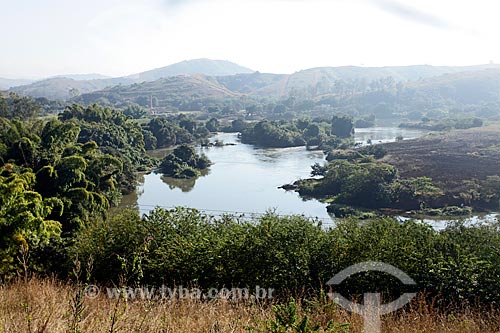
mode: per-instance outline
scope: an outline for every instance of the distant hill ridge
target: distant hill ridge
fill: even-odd
[[[415,66],[363,67],[350,66],[336,67],[322,67],[307,69],[291,74],[273,74],[256,72],[226,60],[195,59],[123,77],[115,78],[80,80],[63,77],[57,77],[35,82],[30,84],[11,88],[11,91],[34,97],[45,97],[50,99],[67,100],[83,94],[104,95],[108,92],[113,91],[112,87],[119,86],[120,93],[127,94],[127,90],[145,93],[147,89],[160,90],[168,95],[175,92],[180,93],[179,98],[183,98],[182,91],[190,96],[184,87],[194,84],[198,95],[202,93],[201,97],[210,98],[212,93],[219,97],[219,93],[228,94],[245,94],[263,97],[270,96],[278,97],[285,96],[295,90],[309,90],[318,95],[324,87],[330,86],[339,80],[350,81],[364,81],[369,82],[390,77],[399,82],[416,82],[428,79],[432,80],[438,77],[463,73],[476,72],[487,69],[500,70],[500,65],[487,65],[456,67],[421,65]],[[180,75],[185,76],[201,75],[197,79],[179,78],[175,80],[159,80]],[[139,90],[136,84],[143,85]],[[175,88],[174,83],[181,85]],[[172,91],[163,91],[167,89]]]
[[[73,94],[82,94],[100,90],[117,85],[129,85],[135,83],[140,83],[146,81],[154,81],[163,78],[181,75],[191,75],[200,74],[210,76],[218,76],[233,75],[243,73],[252,73],[252,70],[228,61],[222,60],[196,59],[181,62],[164,67],[123,77],[99,79],[92,79],[92,76],[96,77],[96,74],[88,75],[71,75],[71,77],[59,76],[38,81],[24,85],[12,87],[11,90],[17,93],[34,97],[45,97],[51,99],[67,100],[75,96]],[[78,77],[86,78],[78,80]]]
[[[253,73],[254,71],[250,69],[228,61],[222,60],[198,59],[184,61],[164,67],[127,76],[128,78],[140,81],[153,81],[162,78],[181,75],[190,75],[201,74],[209,76],[225,76],[238,74]]]
[[[27,85],[33,82],[34,82],[34,80],[26,79],[17,79],[1,78],[0,76],[0,90],[6,90],[12,87],[24,85]]]

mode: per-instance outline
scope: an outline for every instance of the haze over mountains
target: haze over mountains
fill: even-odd
[[[96,102],[100,98],[132,102],[151,95],[158,96],[159,102],[179,98],[214,98],[235,97],[241,95],[249,95],[255,97],[282,97],[293,93],[312,98],[333,92],[334,86],[342,83],[357,87],[348,89],[363,90],[375,81],[389,78],[397,83],[403,83],[409,88],[431,92],[440,91],[448,97],[456,95],[464,101],[477,100],[477,95],[486,101],[500,97],[500,66],[495,64],[458,67],[434,66],[364,67],[347,66],[343,67],[324,67],[308,69],[291,74],[270,74],[257,72],[228,61],[204,59],[197,59],[182,62],[168,66],[123,77],[113,78],[101,78],[98,74],[86,75],[74,75],[70,77],[55,77],[23,85],[12,87],[10,91],[33,97],[43,97],[54,100],[65,100],[74,99],[79,102],[88,103]],[[18,84],[14,80],[5,84]]]
[[[213,76],[218,76],[231,75],[243,73],[252,73],[252,70],[228,61],[221,60],[199,59],[195,59],[174,64],[160,68],[155,69],[122,77],[112,78],[97,74],[89,74],[61,75],[37,81],[21,80],[0,79],[0,89],[9,89],[20,94],[27,95],[34,97],[45,97],[51,99],[68,99],[75,96],[74,95],[93,91],[116,85],[125,85],[147,81],[151,81],[172,76],[201,74]]]

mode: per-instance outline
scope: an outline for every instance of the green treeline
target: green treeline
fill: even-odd
[[[390,208],[406,211],[410,210],[429,215],[452,215],[453,211],[456,216],[471,214],[471,208],[467,206],[497,208],[500,200],[500,188],[497,176],[489,176],[481,184],[481,190],[472,196],[467,192],[462,195],[443,190],[436,185],[430,177],[401,178],[396,167],[376,160],[384,156],[385,152],[383,146],[369,146],[358,150],[335,150],[330,152],[327,157],[328,162],[324,165],[316,164],[312,166],[311,179],[300,180],[296,182],[297,190],[301,196],[327,199],[331,204],[328,209],[340,218],[346,215],[354,215],[355,210],[345,210],[346,208],[338,205],[344,205],[371,209]],[[451,210],[451,206],[461,206],[462,208],[457,207]]]
[[[253,144],[265,147],[279,148],[301,146],[316,147],[326,150],[340,146],[345,140],[350,138],[354,132],[353,120],[349,117],[342,115],[336,115],[330,120],[318,118],[313,120],[305,118],[297,120],[289,120],[273,121],[265,120],[252,124],[248,124],[246,128],[241,131],[241,139],[243,143]]]
[[[120,111],[95,105],[84,107],[75,104],[67,107],[55,118],[38,118],[39,104],[28,98],[21,98],[13,95],[8,99],[2,99],[2,110],[7,110],[0,122],[0,275],[7,276],[14,273],[20,264],[18,258],[20,250],[29,252],[34,261],[33,265],[39,272],[51,271],[51,265],[59,266],[58,260],[52,262],[45,258],[54,257],[64,261],[67,256],[67,245],[74,240],[75,233],[98,217],[106,217],[109,209],[118,205],[123,195],[136,189],[138,172],[150,169],[159,165],[159,161],[150,157],[146,153],[148,140],[164,146],[169,146],[184,142],[190,143],[209,134],[205,127],[184,116],[173,119],[155,118],[143,126]],[[206,167],[210,163],[199,157],[197,167]]]
[[[444,131],[454,129],[467,129],[479,127],[483,127],[483,120],[476,117],[470,118],[450,119],[432,120],[426,117],[425,117],[419,122],[414,122],[402,123],[398,126],[404,128],[410,128],[427,130],[434,131]]]
[[[200,140],[208,138],[211,131],[206,127],[211,125],[210,120],[205,123],[193,120],[193,119],[184,115],[180,115],[175,117],[153,117],[148,123],[143,125],[143,131],[146,149],[150,150],[160,148],[172,147],[173,146],[183,144],[193,143]]]
[[[335,226],[325,226],[318,222],[299,216],[280,217],[272,213],[246,220],[231,216],[215,218],[201,214],[195,210],[178,208],[174,210],[157,209],[142,218],[134,211],[119,211],[106,220],[100,219],[81,230],[70,252],[84,262],[92,256],[94,269],[91,277],[103,283],[125,279],[127,284],[197,286],[202,288],[221,287],[256,287],[274,288],[279,292],[306,292],[319,289],[335,274],[348,266],[368,260],[389,263],[401,269],[416,281],[418,291],[427,291],[429,297],[440,295],[440,303],[480,300],[485,303],[500,301],[500,255],[491,249],[500,248],[500,237],[497,230],[498,225],[484,226],[468,226],[458,223],[438,232],[427,225],[413,221],[399,222],[390,218],[370,220],[360,224],[358,220],[350,219],[336,222]],[[336,290],[351,294],[370,290],[403,292],[405,285],[384,275],[371,274],[347,281]]]

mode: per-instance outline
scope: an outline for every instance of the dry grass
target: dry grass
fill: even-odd
[[[464,130],[455,130],[447,133],[430,135],[417,139],[385,144],[384,146],[387,150],[387,156],[383,160],[396,166],[400,172],[401,176],[405,178],[426,176],[444,184],[451,183],[447,186],[459,184],[465,179],[476,179],[483,180],[490,176],[497,175],[500,161],[500,125]]]
[[[225,301],[204,302],[196,300],[187,300],[157,303],[144,301],[132,302],[109,300],[104,295],[92,300],[85,300],[81,319],[80,328],[82,333],[108,332],[250,332],[249,327],[262,328],[265,321],[273,318],[273,313],[269,305],[247,304],[235,304]],[[78,332],[67,328],[74,313],[72,309],[72,300],[78,289],[74,286],[51,279],[34,279],[27,282],[19,281],[0,287],[0,333],[43,332],[55,333]],[[406,310],[384,317],[383,332],[498,332],[500,325],[500,314],[494,309],[482,312],[470,310],[443,313],[422,301],[416,301]],[[361,318],[329,305],[318,305],[313,308],[311,316],[314,321],[325,323],[331,319],[342,323],[347,322],[351,325],[349,332],[361,332],[363,322]],[[253,330],[253,332],[266,332],[263,330]],[[113,317],[115,323],[112,331]]]

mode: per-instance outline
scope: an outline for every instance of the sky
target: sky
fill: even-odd
[[[500,21],[497,17],[500,10],[500,0],[455,1],[451,0],[119,0],[0,0],[0,28],[3,33],[0,46],[0,77],[17,78],[38,78],[56,75],[82,73],[98,73],[111,76],[128,75],[190,59],[203,58],[228,60],[261,72],[290,73],[308,68],[326,66],[391,66],[425,64],[436,65],[472,65],[500,61]]]

